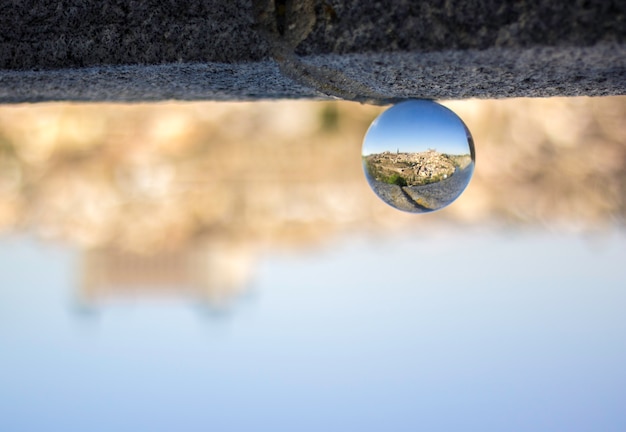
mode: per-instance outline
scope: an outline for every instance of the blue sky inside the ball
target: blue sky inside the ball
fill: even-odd
[[[366,135],[363,148],[363,156],[387,151],[394,152],[422,152],[431,149],[447,154],[460,155],[470,153],[466,131],[463,123],[456,114],[441,105],[431,101],[423,100],[415,100],[401,103],[392,107],[384,112],[373,122]]]

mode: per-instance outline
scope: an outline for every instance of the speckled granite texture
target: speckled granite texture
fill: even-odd
[[[419,97],[443,99],[570,95],[605,95],[626,94],[626,2],[617,0],[555,1],[427,0],[418,2],[411,0],[301,0],[312,16],[276,16],[290,32],[307,27],[294,50],[304,65],[339,71],[348,78],[390,97]],[[258,4],[248,0],[65,0],[0,0],[0,102],[14,102],[53,100],[113,100],[128,101],[178,99],[250,100],[270,98],[302,98],[325,97],[313,88],[283,72],[271,55],[273,42],[259,29]],[[270,11],[295,9],[292,1],[269,2]]]

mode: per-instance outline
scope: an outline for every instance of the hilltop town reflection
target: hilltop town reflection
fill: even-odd
[[[30,232],[80,247],[84,252],[80,298],[94,306],[109,298],[139,297],[162,294],[198,298],[217,304],[226,303],[247,287],[257,253],[268,248],[302,248],[355,232],[380,233],[454,224],[546,224],[563,229],[590,229],[624,222],[626,190],[626,148],[623,144],[623,120],[626,116],[626,98],[598,98],[454,102],[449,104],[464,118],[480,146],[481,164],[470,187],[453,205],[438,213],[418,218],[389,208],[372,194],[363,178],[360,143],[369,124],[382,109],[350,103],[292,102],[218,103],[169,103],[145,105],[45,104],[0,107],[0,230],[7,232]]]
[[[450,204],[465,190],[472,176],[475,161],[473,140],[469,131],[461,119],[450,110],[432,101],[426,100],[410,100],[395,105],[381,114],[371,125],[365,137],[363,145],[363,162],[365,175],[374,192],[385,202],[395,208],[413,213],[423,213],[438,210]]]

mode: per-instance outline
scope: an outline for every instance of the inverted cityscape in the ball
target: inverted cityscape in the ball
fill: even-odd
[[[438,210],[452,203],[466,188],[473,174],[475,159],[473,140],[469,131],[461,119],[453,112],[438,103],[427,100],[410,100],[393,106],[382,113],[371,125],[364,139],[362,153],[363,166],[368,182],[375,193],[386,203],[400,210],[415,213],[422,213]]]

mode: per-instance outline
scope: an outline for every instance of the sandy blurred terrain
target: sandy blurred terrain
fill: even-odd
[[[0,106],[0,232],[26,231],[86,247],[111,247],[145,253],[178,249],[206,237],[251,242],[288,243],[323,239],[327,234],[365,229],[377,231],[427,226],[452,221],[468,224],[505,224],[547,225],[555,229],[588,230],[624,224],[626,188],[626,97],[604,98],[568,98],[443,102],[463,118],[475,138],[477,161],[474,178],[461,198],[443,211],[427,215],[406,215],[385,205],[369,189],[360,165],[360,145],[368,126],[382,108],[342,102],[310,102],[296,101],[240,103],[78,104],[47,104]]]

